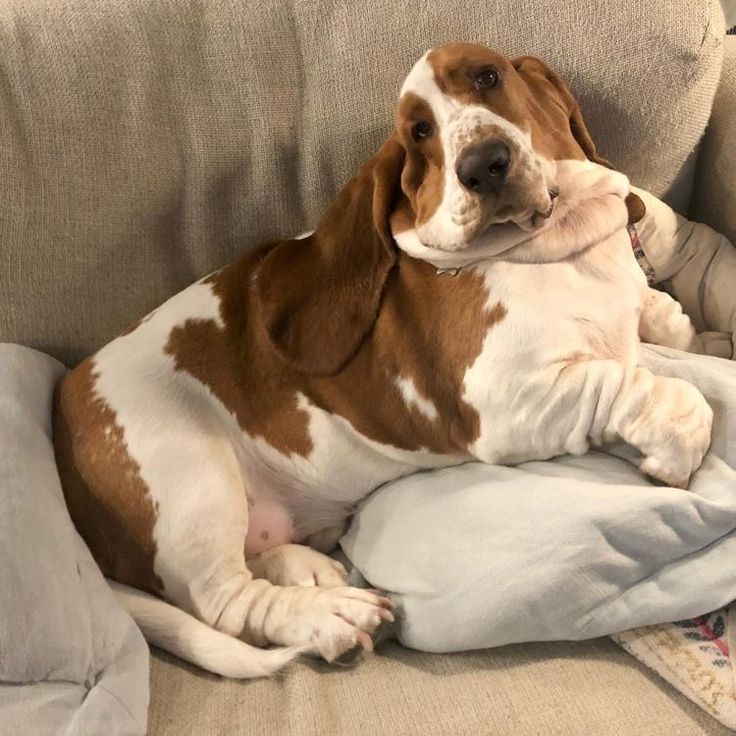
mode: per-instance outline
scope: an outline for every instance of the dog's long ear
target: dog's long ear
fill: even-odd
[[[615,168],[610,162],[599,154],[596,146],[586,126],[581,109],[576,99],[560,76],[551,69],[541,60],[532,56],[524,56],[513,59],[511,63],[523,78],[535,89],[540,88],[540,82],[545,86],[543,80],[550,85],[568,114],[570,131],[585,155],[587,159],[611,169]],[[636,194],[630,193],[625,200],[629,214],[629,225],[642,219],[646,212],[646,208],[643,202]]]
[[[356,352],[376,320],[385,283],[397,257],[389,226],[389,217],[404,161],[404,149],[393,134],[373,158],[369,160],[339,194],[312,235],[304,239],[286,241],[275,246],[263,259],[256,274],[256,287],[261,319],[273,347],[284,361],[296,370],[315,375],[331,375],[340,371]]]

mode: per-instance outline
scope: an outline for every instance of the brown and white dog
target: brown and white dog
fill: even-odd
[[[393,616],[391,603],[377,593],[345,586],[343,569],[319,551],[333,548],[356,504],[380,484],[418,470],[476,460],[500,464],[547,458],[622,439],[642,451],[641,470],[667,483],[685,487],[709,446],[712,412],[693,386],[637,367],[639,338],[694,350],[698,337],[675,301],[649,288],[632,252],[626,228],[630,210],[642,209],[626,178],[601,163],[575,100],[557,75],[535,57],[509,59],[479,46],[456,44],[429,51],[410,72],[401,92],[394,133],[340,194],[309,237],[267,244],[179,293],[68,374],[59,388],[55,409],[55,444],[64,490],[72,518],[107,577],[149,641],[209,670],[237,678],[270,674],[302,651],[335,660],[372,646],[371,635]]]

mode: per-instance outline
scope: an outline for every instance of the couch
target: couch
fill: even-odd
[[[682,212],[736,238],[736,38],[727,37],[718,0],[653,0],[648,4],[525,0],[419,2],[295,0],[0,0],[0,340],[33,346],[72,366],[176,291],[255,244],[308,229],[354,169],[375,150],[391,128],[393,108],[403,76],[426,48],[454,39],[482,42],[507,54],[536,54],[556,68],[578,96],[597,147],[623,172]],[[441,656],[412,652],[389,642],[355,668],[343,670],[304,660],[271,681],[230,682],[197,670],[159,651],[151,654],[150,734],[353,734],[375,729],[385,734],[715,734],[728,732],[606,638],[587,642],[530,644]]]

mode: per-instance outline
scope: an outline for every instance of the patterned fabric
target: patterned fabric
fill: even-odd
[[[656,273],[648,259],[641,245],[636,227],[633,223],[628,226],[628,230],[634,255],[640,267],[646,276],[648,284],[651,286],[656,282]]]
[[[729,728],[736,729],[736,676],[732,654],[736,647],[736,604],[690,620],[635,629],[610,637],[636,658],[649,667],[689,698]]]

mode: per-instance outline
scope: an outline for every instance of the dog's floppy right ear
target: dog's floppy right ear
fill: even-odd
[[[560,76],[545,63],[536,57],[530,56],[524,56],[513,59],[511,63],[520,75],[529,83],[535,77],[544,79],[552,85],[555,93],[567,111],[569,122],[570,132],[588,160],[614,170],[613,165],[599,153],[586,125],[579,103]],[[642,200],[635,193],[630,193],[626,199],[626,204],[629,214],[629,225],[641,220],[646,212],[646,208]]]
[[[283,361],[298,371],[315,375],[332,375],[340,371],[356,352],[376,320],[385,282],[398,257],[389,226],[389,217],[399,183],[404,160],[404,150],[394,133],[337,196],[313,234],[305,239],[286,241],[275,246],[263,259],[256,274],[256,290],[261,319],[273,347]]]
[[[532,56],[524,56],[512,59],[511,63],[523,79],[536,90],[543,90],[542,95],[554,95],[565,110],[569,120],[570,132],[586,156],[589,160],[612,169],[611,163],[599,154],[585,123],[581,109],[576,99],[560,76],[539,58]]]

